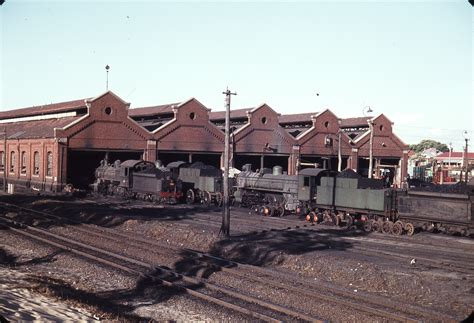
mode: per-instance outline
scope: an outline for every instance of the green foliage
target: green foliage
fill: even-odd
[[[427,139],[423,140],[418,144],[412,145],[410,145],[410,149],[411,149],[416,153],[420,153],[427,149],[431,148],[435,148],[439,151],[444,152],[448,152],[449,150],[448,146],[447,145],[433,140]]]

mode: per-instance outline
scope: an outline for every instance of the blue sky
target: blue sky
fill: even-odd
[[[395,123],[395,133],[407,143],[417,143],[423,139],[434,139],[447,144],[451,142],[458,151],[464,142],[462,132],[468,130],[472,140],[474,131],[473,92],[473,10],[467,1],[331,1],[280,2],[266,1],[242,2],[84,1],[33,1],[7,0],[0,8],[1,68],[0,109],[4,110],[95,96],[105,91],[106,76],[105,65],[110,65],[109,88],[136,107],[178,102],[194,96],[212,110],[222,110],[224,105],[223,91],[227,86],[239,94],[233,98],[232,108],[253,107],[265,102],[280,113],[303,113],[320,111],[327,107],[340,117],[361,116],[364,106],[371,106],[376,114],[383,113]]]

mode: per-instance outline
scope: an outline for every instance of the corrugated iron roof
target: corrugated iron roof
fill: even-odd
[[[29,121],[10,123],[5,123],[0,125],[0,132],[3,132],[3,127],[5,127],[8,139],[27,139],[50,138],[54,138],[54,128],[62,128],[78,119],[83,116],[76,116],[74,117],[67,117],[56,119],[49,119],[43,120]],[[3,135],[0,135],[0,138],[3,138]]]
[[[129,116],[131,117],[150,116],[164,114],[172,113],[173,111],[172,112],[173,107],[177,106],[181,103],[170,103],[172,104],[167,104],[154,106],[146,107],[141,107],[137,108],[129,109]]]
[[[44,105],[4,111],[0,112],[0,119],[6,119],[24,117],[38,115],[42,115],[55,113],[73,110],[86,107],[85,100],[91,99],[89,97],[84,99],[76,100]]]
[[[279,122],[280,124],[299,123],[310,123],[312,122],[311,117],[312,116],[317,114],[317,112],[312,112],[314,113],[309,113],[291,114],[281,115],[279,118]]]
[[[368,124],[367,120],[371,119],[372,117],[370,116],[365,117],[345,118],[341,119],[341,123],[340,127],[343,128],[362,127],[368,126]]]

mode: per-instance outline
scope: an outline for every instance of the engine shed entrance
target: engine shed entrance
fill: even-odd
[[[233,159],[233,167],[238,168],[236,169],[242,170],[242,167],[246,164],[251,164],[253,170],[265,168],[273,169],[274,166],[280,166],[284,172],[288,172],[288,156],[260,155],[241,154],[237,154]]]
[[[85,189],[89,189],[89,185],[94,182],[94,174],[97,167],[99,167],[101,161],[106,159],[108,163],[112,163],[119,159],[122,162],[126,160],[132,159],[136,160],[141,159],[143,155],[143,151],[116,151],[94,150],[75,150],[71,149],[68,151],[67,162],[67,183],[71,184],[76,188]]]
[[[221,154],[211,153],[207,154],[199,153],[177,153],[163,152],[159,152],[156,160],[160,160],[165,166],[172,162],[181,161],[191,164],[197,162],[201,162],[207,165],[213,166],[220,169],[221,161]]]

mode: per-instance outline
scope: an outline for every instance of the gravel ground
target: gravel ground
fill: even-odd
[[[138,235],[177,246],[200,250],[240,262],[272,268],[291,273],[314,283],[329,284],[357,293],[366,292],[425,307],[451,315],[459,320],[466,318],[474,308],[474,276],[446,270],[432,268],[419,262],[411,264],[405,259],[398,260],[360,253],[351,249],[352,244],[339,238],[347,233],[341,231],[326,229],[315,231],[301,230],[261,232],[257,234],[239,234],[227,239],[220,238],[214,226],[207,226],[201,222],[189,222],[195,212],[184,208],[171,209],[144,205],[135,207],[131,204],[111,202],[101,205],[104,200],[76,201],[65,198],[26,196],[21,199],[23,205],[56,212],[64,212],[88,222],[116,229],[131,235]],[[70,307],[72,313],[82,313],[88,319],[100,319],[134,321],[151,319],[188,321],[243,320],[240,316],[222,309],[201,303],[186,295],[141,281],[136,278],[72,256],[16,236],[7,230],[0,230],[0,270],[7,270],[12,279],[6,282],[11,289],[28,287],[29,292],[45,296],[53,302],[61,301],[62,305]],[[330,318],[334,320],[351,321],[361,321],[359,314],[341,311]],[[424,235],[413,238],[439,244],[440,235]],[[460,239],[460,243],[450,239],[448,244],[454,248],[461,243],[464,247],[473,245],[472,240]],[[52,230],[68,232],[69,228],[52,223]],[[15,318],[1,313],[7,318],[15,320]],[[23,275],[21,280],[17,278],[16,274]],[[0,201],[10,198],[2,196]]]

